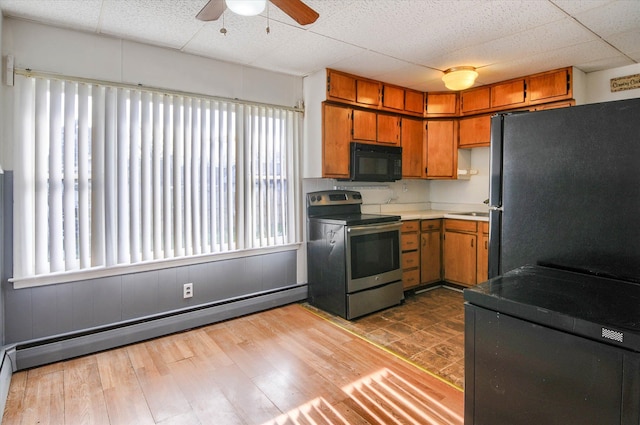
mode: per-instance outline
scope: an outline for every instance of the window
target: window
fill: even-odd
[[[293,109],[202,97],[148,91],[135,87],[115,86],[24,75],[16,77],[14,201],[14,281],[73,271],[102,269],[255,248],[280,246],[298,242],[299,152],[300,114]]]

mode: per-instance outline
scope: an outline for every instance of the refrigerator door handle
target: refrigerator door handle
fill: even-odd
[[[489,259],[488,274],[489,279],[497,276],[501,274],[501,266],[500,262],[501,250],[501,236],[502,228],[501,224],[503,211],[502,208],[494,207],[490,207],[489,218],[489,244],[488,255]]]
[[[503,130],[504,114],[498,114],[491,117],[491,133],[490,170],[489,205],[499,207],[502,205],[502,181],[503,159]]]

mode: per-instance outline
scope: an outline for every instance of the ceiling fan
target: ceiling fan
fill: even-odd
[[[316,21],[320,15],[300,0],[264,0],[269,1],[288,15],[301,25],[307,25]],[[208,2],[196,16],[197,19],[204,21],[215,21],[221,16],[227,7],[233,10],[232,6],[226,3],[229,0],[209,0]],[[257,12],[246,14],[250,15],[255,15],[261,13],[262,9]]]

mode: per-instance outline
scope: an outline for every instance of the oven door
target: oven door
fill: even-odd
[[[382,285],[402,279],[402,272],[400,264],[400,221],[391,223],[355,226],[347,226],[346,256],[347,268],[347,292],[350,293]]]

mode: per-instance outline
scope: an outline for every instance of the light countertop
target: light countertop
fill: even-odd
[[[408,211],[402,210],[396,211],[390,210],[386,210],[381,214],[390,215],[399,215],[402,220],[418,220],[431,219],[450,218],[454,219],[489,222],[489,218],[482,216],[460,215],[461,212],[468,212],[466,211],[458,211],[436,210],[426,210],[412,210]]]

